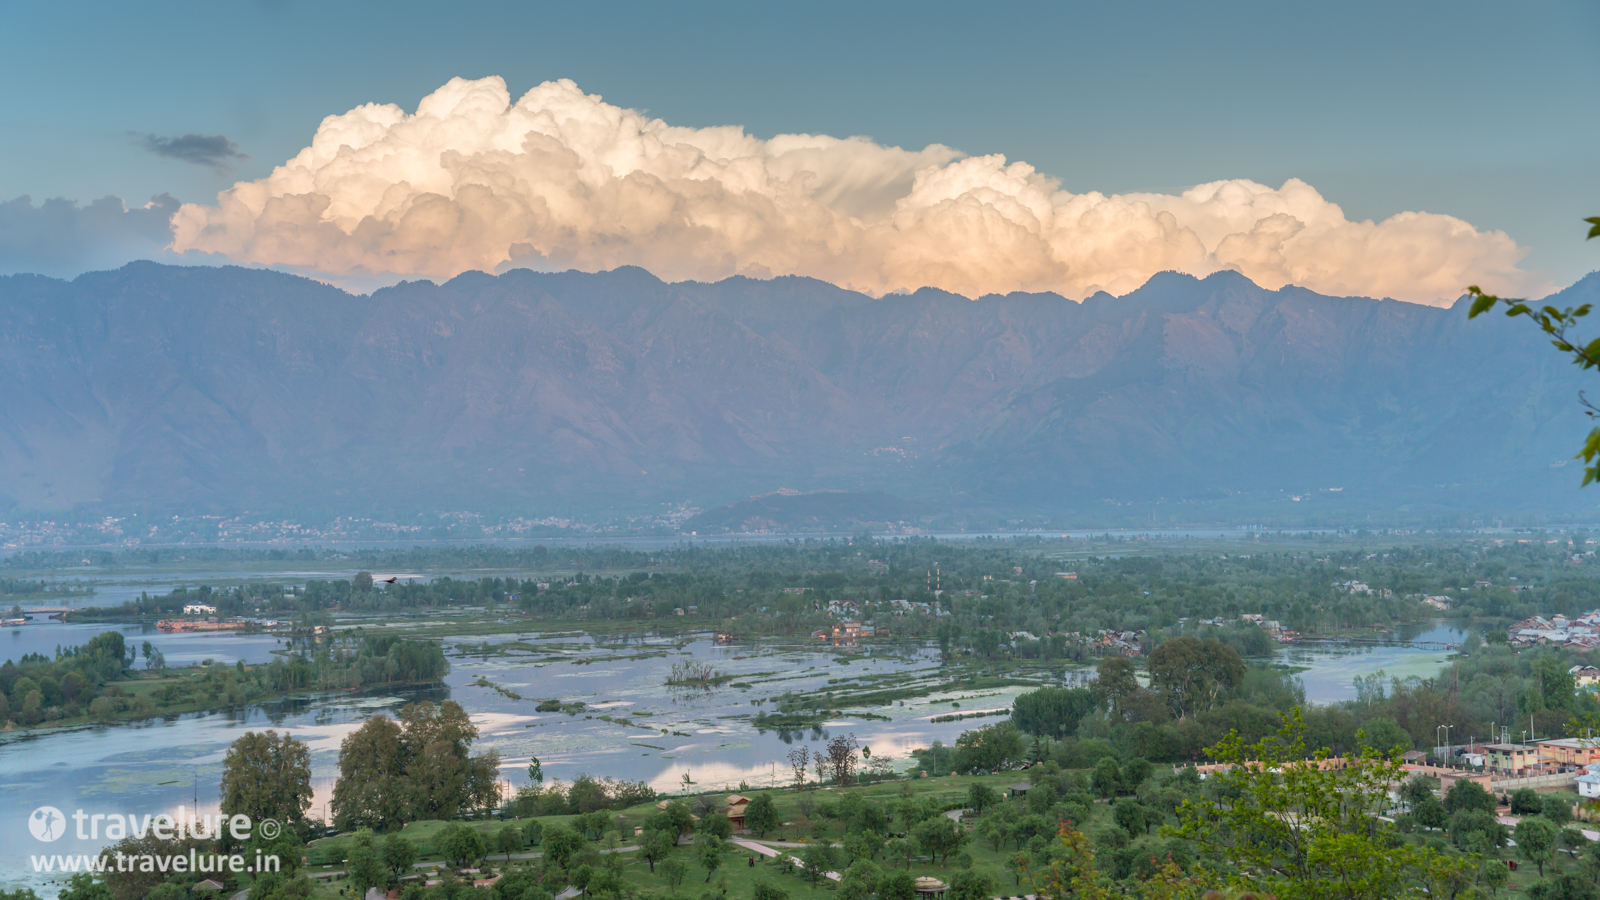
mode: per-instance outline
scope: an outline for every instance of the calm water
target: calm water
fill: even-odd
[[[825,690],[828,679],[871,674],[894,676],[886,687],[934,677],[938,663],[929,648],[841,655],[824,645],[793,643],[715,645],[707,640],[652,638],[603,647],[586,638],[546,638],[531,634],[488,638],[492,644],[519,638],[538,645],[538,653],[467,655],[482,639],[445,642],[452,668],[443,688],[405,694],[309,698],[232,712],[110,727],[89,727],[35,736],[0,736],[0,884],[33,886],[44,897],[55,896],[56,884],[31,872],[27,853],[89,853],[105,843],[66,838],[48,845],[38,844],[26,830],[27,814],[43,804],[66,811],[173,813],[180,804],[214,814],[222,761],[228,745],[247,729],[285,728],[312,748],[316,816],[330,797],[340,741],[368,717],[418,699],[453,699],[465,705],[481,732],[478,748],[499,750],[508,791],[524,783],[529,756],[540,758],[547,778],[569,779],[581,772],[649,782],[658,790],[681,791],[685,774],[698,790],[777,784],[786,780],[784,756],[797,743],[818,747],[834,734],[852,733],[876,755],[906,760],[910,750],[938,739],[950,744],[961,732],[998,718],[932,724],[935,715],[1009,707],[1019,689],[935,695],[864,711],[889,717],[889,722],[844,717],[802,734],[761,733],[737,717],[775,708],[771,700],[784,691]],[[1309,701],[1324,702],[1354,697],[1352,677],[1381,669],[1393,675],[1432,674],[1448,654],[1386,647],[1339,651],[1292,648],[1281,653],[1280,661],[1302,667]],[[163,634],[145,626],[118,628],[134,646],[149,639],[174,666],[211,659],[220,664],[267,662],[279,642],[274,637],[219,634]],[[49,623],[0,632],[0,660],[81,643],[107,626]],[[672,663],[687,659],[707,661],[752,687],[725,686],[708,691],[668,688],[664,682]],[[583,700],[590,709],[576,716],[534,711],[539,699]],[[515,700],[475,683],[480,677],[529,699]],[[1459,640],[1461,633],[1440,625],[1425,640]],[[593,718],[601,714],[640,723],[634,728]]]
[[[542,652],[519,656],[462,657],[460,642],[446,642],[453,667],[444,687],[425,696],[464,704],[482,733],[477,748],[499,750],[508,790],[525,783],[529,756],[539,756],[547,778],[569,779],[581,772],[649,782],[659,790],[681,790],[685,774],[699,791],[782,782],[785,754],[797,742],[817,747],[834,734],[852,733],[876,755],[906,759],[909,750],[937,739],[952,742],[961,731],[993,719],[932,724],[933,715],[1009,707],[1018,689],[937,695],[871,710],[891,721],[871,721],[845,716],[804,734],[762,733],[731,717],[773,708],[766,701],[782,692],[824,688],[829,677],[888,673],[907,680],[932,676],[938,664],[932,651],[838,656],[823,645],[729,645],[661,639],[603,648],[586,639],[552,641],[525,634]],[[89,812],[171,813],[181,804],[214,814],[222,761],[228,745],[247,729],[284,728],[311,746],[317,815],[330,797],[340,741],[365,719],[425,695],[328,696],[223,714],[197,715],[135,725],[96,727],[0,740],[0,883],[32,886],[44,896],[54,896],[56,885],[31,873],[27,854],[47,848],[52,853],[90,852],[106,842],[78,841],[71,836],[45,846],[36,842],[26,830],[27,814],[42,805]],[[175,664],[199,659],[265,661],[276,644],[275,638],[198,634],[167,635],[134,627],[121,629],[134,643],[149,639]],[[0,633],[0,656],[9,657],[82,642],[104,626],[50,624]],[[673,662],[690,658],[711,662],[723,671],[751,679],[748,690],[726,686],[708,691],[667,688],[664,681]],[[538,699],[583,700],[590,708],[580,715],[535,712]],[[473,685],[481,677],[531,699],[515,701],[492,689]],[[643,725],[633,728],[592,718],[603,713]]]
[[[1311,645],[1300,647],[1288,647],[1278,653],[1277,662],[1308,669],[1298,674],[1304,684],[1308,702],[1323,704],[1356,699],[1355,678],[1371,675],[1381,670],[1389,677],[1430,677],[1436,674],[1452,655],[1451,651],[1414,649],[1398,646],[1369,646],[1338,648]],[[1398,636],[1410,640],[1458,643],[1467,635],[1465,631],[1445,622],[1434,622],[1425,629],[1408,629]]]

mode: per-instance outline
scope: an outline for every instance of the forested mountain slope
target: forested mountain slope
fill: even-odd
[[[1201,279],[1165,273],[1123,298],[1098,295],[1080,304],[1049,294],[968,299],[931,290],[876,299],[803,278],[666,284],[646,272],[466,274],[442,285],[415,281],[362,297],[291,275],[236,268],[180,268],[141,263],[64,282],[35,276],[0,277],[0,508],[360,514],[455,507],[516,514],[653,508],[683,500],[704,508],[779,489],[886,492],[923,508],[1111,519],[1135,507],[1147,521],[1203,521],[1242,515],[1360,519],[1378,511],[1579,514],[1595,502],[1577,491],[1579,466],[1563,466],[1587,427],[1576,400],[1585,379],[1521,323],[1466,319],[1464,310],[1259,288],[1232,272]],[[1597,299],[1600,278],[1590,276],[1562,299]]]

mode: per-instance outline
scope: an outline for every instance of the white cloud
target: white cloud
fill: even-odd
[[[502,79],[451,80],[408,114],[397,106],[369,104],[324,120],[309,146],[266,178],[224,190],[213,207],[185,204],[173,219],[174,249],[223,253],[241,262],[290,266],[333,277],[377,273],[432,277],[515,266],[595,270],[638,264],[669,280],[803,274],[874,293],[933,286],[972,296],[1016,290],[1053,290],[1078,299],[1098,289],[1124,294],[1163,269],[1202,275],[1230,267],[1269,288],[1295,283],[1324,293],[1387,296],[1420,302],[1452,301],[1469,282],[1502,292],[1536,292],[1547,286],[1516,266],[1524,252],[1503,232],[1483,232],[1454,217],[1406,211],[1381,222],[1353,222],[1309,185],[1293,178],[1277,189],[1239,179],[1200,185],[1179,195],[1072,193],[1028,164],[998,155],[969,157],[937,144],[914,152],[857,138],[783,134],[763,141],[736,127],[682,128],[606,103],[566,80],[541,84],[513,103]]]

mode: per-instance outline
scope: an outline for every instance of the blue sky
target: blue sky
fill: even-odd
[[[5,4],[0,69],[12,87],[0,109],[0,200],[121,196],[133,206],[161,193],[205,204],[235,181],[260,178],[305,146],[323,118],[367,102],[395,103],[407,110],[452,77],[502,76],[514,98],[541,81],[570,77],[586,92],[682,126],[741,125],[758,138],[791,132],[869,136],[880,144],[917,148],[938,142],[969,154],[1004,153],[1060,180],[1067,191],[1172,193],[1201,182],[1242,178],[1274,187],[1300,177],[1355,220],[1416,210],[1455,216],[1482,230],[1503,230],[1530,252],[1521,265],[1561,286],[1600,266],[1600,247],[1583,243],[1580,218],[1600,213],[1595,173],[1600,75],[1600,14],[1593,3],[1234,3],[1006,4],[874,3],[738,4],[326,3],[269,0],[255,3]],[[169,137],[225,135],[247,158],[227,172],[151,153],[146,136]],[[26,250],[12,250],[11,268],[26,268]]]

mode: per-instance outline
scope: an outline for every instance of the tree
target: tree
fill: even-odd
[[[699,860],[701,864],[707,871],[705,881],[709,882],[715,871],[722,865],[724,844],[721,840],[711,835],[704,835],[697,839]]]
[[[931,858],[937,856],[942,865],[949,854],[960,849],[967,839],[967,834],[958,824],[946,817],[938,815],[921,822],[912,831],[911,836],[921,850]]]
[[[562,869],[566,869],[573,856],[584,846],[584,839],[571,829],[558,825],[547,828],[544,833],[543,848],[544,858]]]
[[[1143,784],[1154,775],[1154,767],[1147,759],[1135,757],[1122,766],[1121,777],[1123,791],[1130,794],[1136,793]]]
[[[369,593],[373,590],[374,584],[374,580],[372,574],[367,571],[360,571],[354,577],[352,581],[352,591],[357,594],[364,594]]]
[[[1569,801],[1560,796],[1550,796],[1543,798],[1540,815],[1559,826],[1563,826],[1573,821],[1572,808]]]
[[[1562,872],[1547,880],[1542,880],[1529,887],[1527,893],[1532,900],[1595,900],[1597,894],[1595,886],[1574,873]]]
[[[853,783],[859,745],[853,733],[841,736],[836,736],[826,744],[826,757],[836,785],[843,786]]]
[[[908,872],[903,871],[888,874],[880,880],[877,892],[878,900],[915,900],[916,894],[915,878]]]
[[[1113,818],[1117,825],[1127,831],[1130,837],[1137,837],[1147,832],[1149,825],[1153,823],[1154,816],[1148,814],[1154,811],[1147,810],[1145,806],[1136,799],[1128,798],[1117,801],[1113,809]]]
[[[1513,834],[1518,850],[1527,860],[1536,864],[1542,879],[1545,864],[1553,859],[1556,851],[1558,830],[1554,824],[1537,815],[1524,818],[1516,825]]]
[[[1433,829],[1440,829],[1446,826],[1448,817],[1443,805],[1430,794],[1413,806],[1413,814],[1419,824],[1426,828]]]
[[[537,819],[529,819],[523,825],[523,836],[526,843],[531,846],[538,846],[542,841],[544,829],[542,823]]]
[[[887,858],[902,861],[905,868],[909,869],[911,858],[914,852],[914,846],[911,841],[904,838],[892,838],[885,843],[884,851]]]
[[[781,825],[781,821],[777,813],[774,801],[768,793],[761,793],[754,797],[745,809],[745,826],[760,837],[764,837],[766,833],[777,830]]]
[[[1209,751],[1214,758],[1230,767],[1213,775],[1218,803],[1185,801],[1179,809],[1181,823],[1174,836],[1195,842],[1201,851],[1221,857],[1235,871],[1256,873],[1255,888],[1286,900],[1321,900],[1388,897],[1425,888],[1437,892],[1463,871],[1464,863],[1430,848],[1403,841],[1392,825],[1376,815],[1387,803],[1388,784],[1399,782],[1404,774],[1397,760],[1368,749],[1339,767],[1325,766],[1328,750],[1307,751],[1304,724],[1298,708],[1282,716],[1278,732],[1249,745],[1234,732]]]
[[[470,755],[470,747],[479,734],[465,710],[455,701],[445,701],[437,705],[424,701],[403,707],[399,715],[404,734],[406,772],[405,784],[409,789],[411,819],[427,818],[454,819],[465,809],[492,809],[499,801],[498,775],[499,759],[497,750],[475,756]]]
[[[1400,786],[1400,797],[1413,809],[1420,803],[1434,796],[1428,777],[1423,775],[1419,774],[1406,779]]]
[[[832,849],[827,843],[814,843],[807,846],[802,857],[802,862],[813,885],[817,884],[832,867],[834,863],[834,854]]]
[[[520,831],[515,825],[507,823],[496,833],[494,848],[497,852],[504,854],[509,865],[511,853],[519,851],[523,848],[523,839]]]
[[[687,804],[680,800],[673,800],[664,807],[651,815],[647,823],[648,827],[663,830],[668,830],[676,836],[687,833],[692,829],[693,817]]]
[[[1031,865],[1031,858],[1025,853],[1016,853],[1006,858],[1005,863],[1007,867],[1014,875],[1014,884],[1020,885],[1022,877],[1029,869]]]
[[[368,829],[360,829],[353,835],[346,863],[346,870],[353,890],[359,895],[365,895],[369,888],[385,886],[386,882],[386,869],[381,858],[373,832]]]
[[[491,900],[545,900],[551,895],[539,885],[533,870],[525,867],[515,867],[503,872],[490,890]]]
[[[1120,656],[1102,658],[1097,665],[1097,676],[1090,688],[1096,706],[1113,713],[1119,712],[1123,699],[1140,690],[1136,676],[1136,670],[1132,662]]]
[[[656,863],[666,858],[676,845],[678,834],[662,829],[647,829],[639,843],[641,855],[647,860],[651,873],[654,873]]]
[[[537,757],[530,757],[530,763],[527,769],[531,784],[542,785],[544,780],[541,764]]]
[[[1446,811],[1452,815],[1461,810],[1474,809],[1492,813],[1498,808],[1494,797],[1475,781],[1461,779],[1456,782],[1446,794],[1444,804]]]
[[[444,858],[458,866],[463,866],[482,859],[488,854],[487,843],[479,832],[464,823],[455,822],[445,825],[439,833],[436,843],[441,854]]]
[[[1242,683],[1246,669],[1237,651],[1220,641],[1213,639],[1202,640],[1185,636],[1162,642],[1151,654],[1147,666],[1152,687],[1160,692],[1180,720],[1192,713],[1210,709],[1223,689],[1235,687]]]
[[[399,824],[410,816],[409,792],[404,786],[407,749],[402,739],[402,728],[387,716],[375,715],[345,737],[340,745],[339,770],[330,805],[335,826],[342,828],[361,826],[383,829]]]
[[[1087,688],[1044,687],[1018,696],[1014,702],[1011,719],[1019,729],[1030,734],[1060,739],[1074,735],[1081,720],[1095,708],[1096,703],[1093,693]]]
[[[687,876],[688,866],[680,859],[675,856],[662,860],[661,875],[674,890],[681,885]]]
[[[990,900],[995,885],[989,875],[968,868],[956,871],[949,882],[948,900]]]
[[[697,833],[715,838],[720,841],[728,839],[732,834],[732,825],[727,816],[721,813],[711,813],[702,817],[696,827]]]
[[[1009,770],[1024,760],[1026,749],[1021,734],[1013,723],[1005,721],[964,732],[957,738],[955,770],[962,773],[989,773]]]
[[[1096,791],[1104,798],[1114,797],[1121,789],[1123,780],[1121,771],[1112,757],[1101,757],[1096,763],[1091,775],[1091,781]]]
[[[801,745],[788,751],[787,758],[794,774],[794,784],[797,791],[804,787],[811,756],[809,748]]]
[[[1397,749],[1408,750],[1413,746],[1413,737],[1391,718],[1379,717],[1367,721],[1358,735],[1358,741],[1362,747],[1369,747],[1384,756]]]
[[[967,806],[980,816],[984,810],[999,801],[999,795],[992,787],[980,782],[973,782],[969,787],[967,797]]]
[[[1523,788],[1515,791],[1510,795],[1510,812],[1515,815],[1537,815],[1542,812],[1543,802],[1542,797],[1531,788]]]
[[[1485,860],[1482,872],[1485,882],[1490,888],[1492,895],[1497,896],[1498,890],[1504,887],[1509,880],[1510,871],[1508,866],[1499,859],[1490,857]]]
[[[410,872],[417,858],[415,846],[401,834],[397,832],[390,835],[385,839],[382,850],[382,861],[396,881]]]
[[[225,758],[220,790],[220,811],[227,816],[246,815],[255,825],[272,818],[286,827],[297,828],[303,826],[312,801],[311,772],[307,745],[285,733],[268,730],[263,732],[247,732],[230,746]]]
[[[1096,844],[1080,832],[1066,826],[1060,830],[1057,846],[1051,850],[1049,866],[1032,879],[1037,900],[1110,900],[1127,895],[1112,888],[1110,881],[1096,866]],[[1170,857],[1152,868],[1133,885],[1132,896],[1141,900],[1190,900],[1211,895],[1206,889],[1217,887],[1215,875],[1201,867],[1188,874]],[[1260,894],[1247,888],[1240,896]]]

